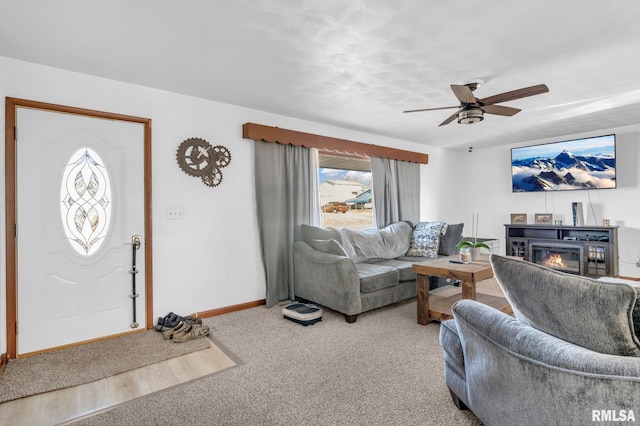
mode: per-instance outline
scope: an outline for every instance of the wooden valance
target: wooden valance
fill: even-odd
[[[391,159],[422,164],[428,164],[428,154],[420,153],[358,142],[312,134],[252,123],[245,123],[243,126],[243,138],[251,139],[255,141],[262,141],[271,143],[288,144],[296,146],[304,146],[308,148],[316,148],[327,151],[366,155],[371,157]]]

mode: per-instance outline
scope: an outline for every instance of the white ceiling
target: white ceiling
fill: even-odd
[[[600,130],[640,123],[640,5],[637,1],[551,0],[433,1],[423,0],[91,0],[0,0],[0,56],[8,57],[309,120],[440,147],[455,149],[477,148]],[[474,79],[485,80],[474,94],[479,98],[545,82],[551,92],[502,104],[523,110],[513,117],[486,115],[484,121],[471,125],[452,124],[438,127],[455,109],[407,114],[402,110],[459,105],[448,85],[464,83]]]

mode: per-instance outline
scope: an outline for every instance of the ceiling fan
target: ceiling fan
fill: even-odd
[[[451,85],[451,88],[457,98],[460,102],[460,106],[453,106],[402,111],[406,113],[440,110],[444,109],[459,108],[458,110],[439,125],[440,126],[448,124],[457,118],[458,123],[463,124],[469,124],[476,123],[484,119],[484,113],[505,116],[512,116],[521,111],[520,109],[505,106],[497,105],[496,104],[513,100],[545,93],[549,91],[548,87],[544,84],[537,85],[519,89],[480,99],[476,98],[472,92],[480,85],[476,82],[460,85]]]

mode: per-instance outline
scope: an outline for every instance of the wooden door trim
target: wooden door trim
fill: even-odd
[[[6,270],[6,324],[7,358],[12,359],[17,357],[17,281],[16,271],[17,265],[16,242],[16,131],[17,108],[22,107],[91,117],[103,119],[141,123],[144,127],[144,197],[145,211],[144,215],[145,241],[145,295],[146,329],[153,328],[153,280],[152,257],[152,192],[151,139],[152,123],[151,119],[81,108],[67,106],[9,97],[6,97],[5,104],[5,194]]]

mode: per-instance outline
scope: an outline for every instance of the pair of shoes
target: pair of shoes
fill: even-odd
[[[193,318],[193,316],[186,316],[184,317],[171,312],[164,317],[159,317],[157,323],[154,328],[158,331],[162,332],[170,330],[176,326],[181,322],[185,322],[190,325],[191,324],[202,324],[202,318]]]
[[[181,332],[187,328],[190,327],[186,322],[182,321],[179,322],[179,323],[172,328],[164,331],[162,332],[164,339],[168,340],[173,338],[175,334]]]
[[[187,325],[187,327],[181,331],[180,331],[173,335],[173,341],[179,343],[180,343],[206,336],[209,332],[209,328],[207,325],[197,324]]]
[[[155,326],[155,330],[161,332],[169,331],[170,330],[177,326],[180,322],[184,322],[188,325],[195,324],[202,324],[202,318],[195,318],[192,316],[186,316],[184,317],[171,312],[164,317],[159,317]]]

